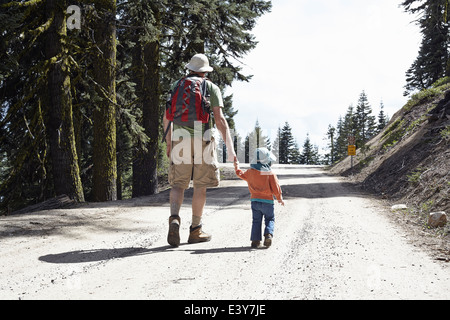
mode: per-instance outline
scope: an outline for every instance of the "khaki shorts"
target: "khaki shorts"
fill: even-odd
[[[193,183],[194,188],[211,188],[219,186],[220,176],[217,159],[216,143],[212,137],[210,144],[200,138],[185,137],[179,141],[172,141],[171,163],[168,176],[169,182],[172,187],[176,187],[188,190],[191,179]]]

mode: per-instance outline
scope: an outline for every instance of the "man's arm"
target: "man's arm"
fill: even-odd
[[[236,156],[236,152],[235,154],[233,139],[232,141],[230,130],[226,119],[222,111],[222,107],[214,107],[213,110],[214,114],[214,118],[216,123],[217,128],[226,144],[228,157],[228,161],[233,162]]]

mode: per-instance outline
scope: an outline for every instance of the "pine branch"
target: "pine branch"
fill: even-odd
[[[6,8],[17,7],[21,8],[24,7],[34,6],[43,2],[45,0],[28,0],[30,1],[22,2],[12,1],[8,3],[1,5],[0,7]]]
[[[34,44],[38,37],[48,30],[53,22],[54,18],[53,14],[52,17],[49,19],[43,24],[37,28],[33,30],[29,31],[29,32],[33,37],[29,44],[29,49]]]

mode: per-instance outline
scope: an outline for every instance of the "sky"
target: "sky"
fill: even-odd
[[[236,82],[226,91],[226,95],[233,94],[233,104],[238,113],[235,117],[236,130],[243,137],[253,130],[257,119],[265,135],[274,139],[278,128],[289,122],[298,145],[302,146],[308,132],[312,143],[318,145],[321,153],[325,153],[326,135],[329,123],[335,127],[340,115],[344,116],[350,104],[356,107],[360,94],[364,90],[372,107],[374,115],[378,115],[382,100],[387,114],[391,116],[408,101],[403,95],[406,79],[405,74],[417,56],[421,40],[418,26],[412,22],[416,18],[399,7],[400,0],[272,0],[272,11],[259,18],[257,26],[252,31],[259,43],[256,48],[242,59],[244,74],[254,75],[250,82]]]

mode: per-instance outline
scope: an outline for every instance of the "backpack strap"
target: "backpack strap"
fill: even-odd
[[[202,95],[203,99],[206,100],[207,97],[209,97],[209,92],[207,84],[207,81],[209,81],[209,79],[205,77],[201,87]],[[211,113],[211,109],[209,104],[206,108],[206,105],[204,108],[210,115],[209,120],[205,125],[205,132],[206,132],[211,129],[209,128],[211,127],[210,123],[212,120]],[[205,143],[209,144],[211,141],[211,132],[209,132],[209,140]],[[203,101],[202,100],[202,104],[206,103]]]
[[[209,95],[209,91],[207,85],[207,81],[210,79],[205,78],[202,83],[201,89],[201,93],[204,100],[203,99],[202,104],[207,104],[206,103],[205,101]],[[210,105],[206,106],[207,105],[204,105],[204,110],[206,110],[210,115],[211,113]],[[208,127],[209,130],[209,122],[210,122],[209,120],[206,124]]]
[[[163,136],[161,143],[164,143],[168,133],[171,127],[172,123],[172,121],[169,121],[168,127],[166,129]]]
[[[182,81],[184,81],[185,77],[181,79],[180,79],[171,91],[170,97],[166,102],[166,113],[168,109],[171,108],[172,102],[173,97],[179,86]],[[172,121],[169,121],[168,127],[166,128],[161,142],[164,143],[168,133],[171,127],[172,123]]]

